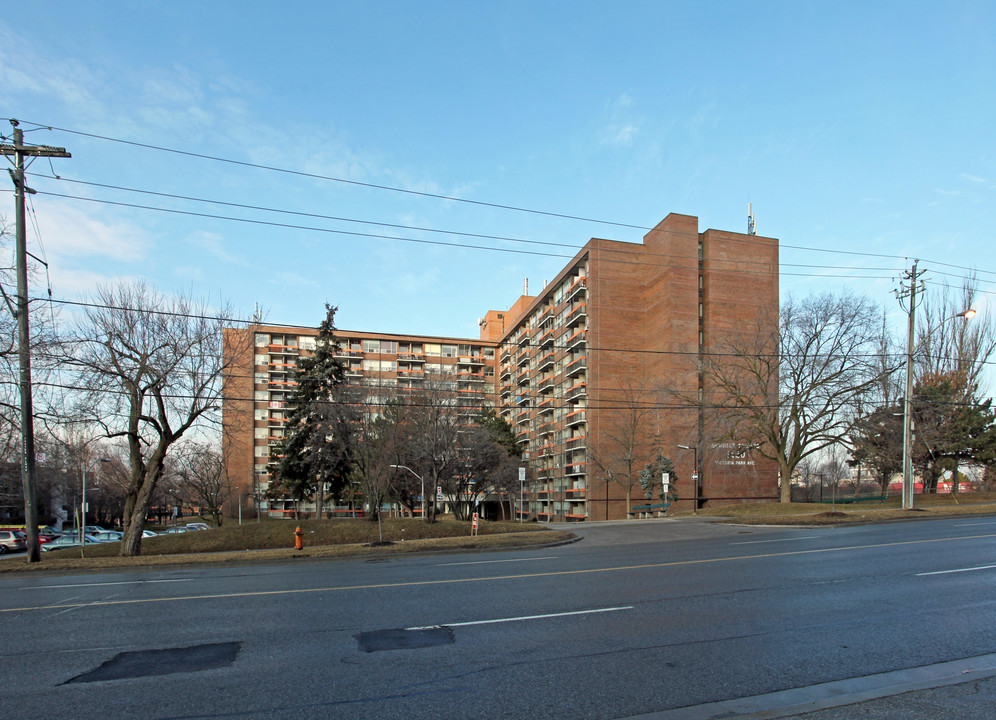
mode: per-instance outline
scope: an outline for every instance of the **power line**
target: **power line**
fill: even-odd
[[[647,230],[652,228],[637,225],[514,206],[505,204],[481,201],[358,181],[319,174],[242,161],[126,140],[42,124],[22,121],[39,127],[86,137],[184,156],[214,161],[238,166],[264,170],[313,179],[317,179],[410,195],[544,216],[629,228]]]
[[[295,216],[415,231],[552,247],[562,247],[580,251],[584,245],[534,240],[505,236],[400,224],[284,209],[141,189],[51,175],[34,175],[40,178],[52,179],[75,184],[178,200]],[[810,250],[851,255],[866,255],[899,260],[904,258],[897,256],[857,253],[849,251],[834,251],[818,248],[804,248]],[[844,266],[830,266],[836,269],[844,269],[858,271],[879,271],[894,272],[895,268],[876,268]],[[779,262],[780,267],[827,268],[825,264],[817,265]],[[75,199],[85,199],[91,202],[113,202],[95,198],[81,198],[77,196],[65,196]],[[165,209],[147,206],[137,206],[141,209],[169,211]],[[738,264],[765,264],[760,262],[739,260]],[[657,254],[657,257],[689,258],[682,256]],[[725,238],[729,241],[752,242],[738,238]],[[779,248],[792,247],[780,243]],[[230,219],[225,216],[218,216],[218,219]]]
[[[650,226],[613,221],[515,206],[501,203],[474,200],[352,180],[274,166],[248,162],[161,146],[37,123],[25,121],[39,129],[48,129],[136,147],[245,167],[298,176],[335,182],[411,195],[545,216],[647,231],[652,230]],[[800,250],[809,252],[826,253],[897,260],[909,258],[889,254],[838,250],[831,248],[800,246],[779,242],[779,248]],[[978,269],[943,262],[924,259],[931,264],[971,272]],[[465,235],[486,238],[490,236],[460,233]],[[746,239],[732,238],[732,241],[751,242]],[[988,274],[996,274],[996,271],[978,270]],[[501,238],[515,243],[520,240],[509,238]],[[440,232],[432,229],[422,229],[427,232]],[[819,275],[815,277],[841,277],[826,275]],[[883,279],[863,277],[862,279]],[[235,221],[240,221],[234,218],[226,218]],[[116,188],[131,191],[128,188]]]

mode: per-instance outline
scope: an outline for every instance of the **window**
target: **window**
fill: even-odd
[[[398,344],[396,341],[384,340],[380,340],[380,352],[385,353],[396,354],[398,351]]]
[[[255,336],[255,344],[257,347],[261,346],[265,346],[269,344],[270,338],[268,334],[257,333]]]
[[[438,356],[441,354],[441,347],[439,344],[429,343],[425,343],[425,355]]]
[[[363,352],[368,353],[380,353],[380,341],[376,340],[364,339],[363,342]]]
[[[457,351],[458,349],[456,345],[441,345],[441,353],[442,357],[452,358],[457,356]]]
[[[316,337],[306,336],[301,338],[301,348],[310,351],[314,351],[316,344]]]

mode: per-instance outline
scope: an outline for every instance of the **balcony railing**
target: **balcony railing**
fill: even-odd
[[[582,382],[568,389],[565,394],[565,398],[568,400],[574,399],[586,395],[586,383]]]
[[[586,317],[586,304],[582,303],[569,313],[564,324],[570,326],[583,319]]]
[[[586,410],[579,410],[568,414],[566,417],[566,426],[571,427],[586,422]]]
[[[586,436],[576,436],[568,439],[566,445],[566,449],[568,450],[583,449],[586,445]]]
[[[570,336],[565,343],[565,348],[568,350],[572,350],[584,346],[586,341],[584,330],[580,330]]]
[[[570,301],[586,291],[586,277],[580,277],[570,286],[565,294],[565,301]]]
[[[585,474],[586,463],[582,462],[577,462],[566,465],[565,470],[565,474],[568,476],[576,476]]]
[[[568,377],[573,377],[586,369],[586,357],[580,357],[569,363],[566,368],[566,373]]]

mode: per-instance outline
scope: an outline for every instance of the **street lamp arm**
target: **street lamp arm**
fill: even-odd
[[[391,464],[390,468],[402,469],[406,470],[418,479],[420,482],[421,515],[424,520],[425,517],[425,501],[424,478],[407,466],[398,464]]]

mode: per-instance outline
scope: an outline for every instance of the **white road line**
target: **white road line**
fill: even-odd
[[[731,543],[733,545],[741,545],[756,544],[780,542],[787,542],[802,539],[807,539],[816,538],[822,536],[798,536],[800,537],[795,537],[779,539],[758,541],[746,541]]]
[[[120,585],[147,584],[160,583],[188,582],[193,580],[193,578],[184,578],[182,579],[148,580],[136,581],[122,581],[98,583],[64,584],[66,585],[48,585],[21,587],[20,590],[55,589],[81,587],[98,587]]]
[[[500,563],[521,562],[555,559],[558,557],[556,556],[547,556],[545,557],[508,559],[500,560],[476,561],[445,563],[439,564],[436,566],[458,566],[465,565],[488,564]]]
[[[496,619],[474,621],[454,623],[446,623],[430,626],[413,627],[405,628],[405,630],[413,631],[435,629],[443,627],[458,627],[502,623],[582,615],[629,610],[634,609],[633,606],[616,607],[548,614]]]
[[[992,520],[988,522],[979,522],[967,523],[957,524],[953,527],[963,527],[983,525],[988,525],[990,526],[994,524]]]
[[[941,571],[918,573],[917,576],[925,576],[947,574],[981,570],[996,569],[996,565],[990,565],[986,566],[981,566],[968,568],[964,568]]]

